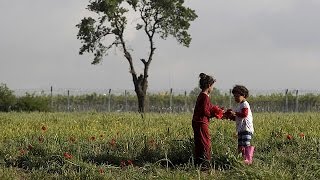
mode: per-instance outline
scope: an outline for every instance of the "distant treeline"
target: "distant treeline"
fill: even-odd
[[[136,94],[132,93],[125,93],[117,95],[111,93],[107,94],[101,94],[93,93],[82,95],[37,95],[34,93],[27,93],[22,96],[15,96],[13,91],[8,88],[5,84],[0,84],[0,111],[8,112],[11,111],[42,111],[46,112],[69,111],[96,111],[100,112],[123,111],[137,111],[138,107]],[[298,93],[286,92],[288,93],[276,93],[269,95],[254,95],[249,97],[248,100],[254,112],[297,112],[320,111],[320,94],[308,94],[298,95]],[[197,97],[201,89],[195,88],[194,90],[176,95],[172,92],[162,93],[149,93],[146,102],[146,112],[192,112]],[[227,108],[234,108],[236,105],[231,94],[229,93],[221,93],[216,88],[211,96],[212,103]]]

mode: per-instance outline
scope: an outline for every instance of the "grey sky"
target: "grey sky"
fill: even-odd
[[[218,80],[216,88],[227,89],[236,84],[244,84],[250,89],[283,89],[287,88],[315,90],[320,88],[320,25],[319,21],[320,13],[320,0],[187,0],[187,4],[196,11],[199,17],[192,25],[190,31],[193,39],[189,48],[182,47],[174,39],[170,38],[165,41],[159,39],[156,43],[157,50],[150,68],[149,90],[162,90],[172,88],[182,90],[190,90],[197,86],[199,72],[203,72],[213,75]],[[89,0],[26,0],[22,1],[0,0],[0,20],[1,24],[0,33],[0,82],[5,83],[12,89],[45,88],[52,86],[56,88],[109,89],[133,89],[133,86],[127,62],[119,50],[112,50],[102,63],[95,66],[91,65],[92,55],[78,56],[80,41],[75,38],[78,30],[75,26],[85,16],[90,14],[85,8]],[[137,59],[146,57],[147,46],[143,35],[132,30],[127,33],[130,45],[135,50],[133,56]],[[141,72],[141,63],[136,60],[137,70]],[[134,27],[135,21],[133,17],[129,22]]]

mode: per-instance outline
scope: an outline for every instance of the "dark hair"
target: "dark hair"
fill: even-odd
[[[245,97],[245,98],[249,97],[249,91],[245,86],[241,85],[235,85],[232,90],[232,94],[238,94]]]
[[[200,76],[199,85],[200,89],[204,90],[205,89],[207,88],[216,82],[216,80],[211,76],[207,75],[204,73],[200,73],[199,78]]]

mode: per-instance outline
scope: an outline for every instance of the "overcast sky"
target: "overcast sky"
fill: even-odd
[[[150,67],[149,90],[163,90],[171,88],[182,90],[190,90],[197,86],[199,73],[203,72],[214,76],[217,80],[216,87],[222,89],[229,89],[235,84],[244,84],[250,89],[301,89],[320,90],[320,0],[186,0],[187,5],[195,10],[199,17],[192,24],[190,30],[193,39],[189,48],[179,45],[173,38],[165,40],[156,39],[156,53]],[[93,56],[89,54],[81,56],[78,53],[81,43],[76,37],[78,29],[74,26],[84,17],[91,14],[85,9],[89,0],[0,0],[0,83],[5,83],[11,89],[49,89],[51,85],[55,88],[104,89],[134,89],[128,65],[120,50],[113,49],[100,65],[91,65]],[[130,45],[134,50],[133,54],[136,59],[145,58],[148,50],[145,37],[134,30],[129,30],[126,34]],[[137,72],[142,71],[140,61],[135,61]],[[133,27],[137,21],[133,18],[129,18],[129,26]]]

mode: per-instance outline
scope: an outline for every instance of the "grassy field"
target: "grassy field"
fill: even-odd
[[[256,148],[253,165],[245,166],[236,152],[237,146],[234,122],[223,120],[212,120],[210,126],[213,158],[211,171],[201,171],[192,165],[193,134],[191,126],[191,114],[146,114],[145,119],[141,119],[140,114],[128,113],[114,113],[110,114],[92,112],[88,113],[0,113],[0,179],[116,179],[320,179],[320,113],[304,113],[296,114],[274,113],[259,113],[254,114],[255,135],[252,143]]]

